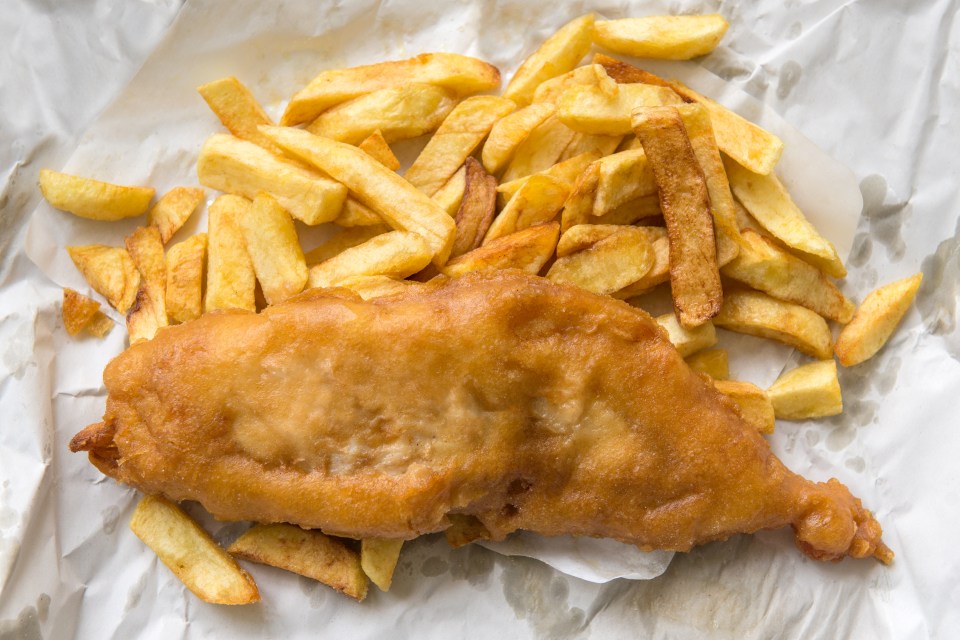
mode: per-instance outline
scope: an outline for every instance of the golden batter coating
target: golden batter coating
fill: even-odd
[[[568,534],[607,537],[653,549],[681,550],[738,533],[793,525],[800,549],[817,559],[872,556],[888,561],[893,556],[880,540],[880,526],[840,482],[813,483],[788,471],[759,436],[702,375],[692,372],[649,315],[622,302],[516,272],[493,272],[411,286],[403,293],[366,302],[343,290],[313,290],[261,312],[216,312],[182,325],[162,329],[153,340],[133,346],[110,363],[103,376],[109,393],[104,421],[77,434],[70,448],[89,451],[91,461],[108,475],[151,494],[199,502],[219,519],[291,523],[349,537],[408,538],[448,528],[451,514],[475,517],[495,540],[521,528],[548,535]]]

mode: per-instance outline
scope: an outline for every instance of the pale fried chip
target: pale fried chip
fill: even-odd
[[[203,273],[206,255],[208,237],[206,233],[200,233],[170,247],[166,256],[166,306],[168,318],[177,323],[185,322],[199,317],[202,312],[202,295]]]
[[[339,540],[327,536],[318,530],[306,530],[291,524],[257,524],[242,535],[228,548],[229,553],[238,558],[277,567],[319,581],[352,598],[361,601],[366,597],[368,586],[366,577],[362,570],[359,555]]]
[[[614,297],[624,299],[638,296],[648,292],[658,285],[668,282],[670,277],[669,250],[669,240],[666,228],[646,226],[644,227],[637,227],[646,233],[654,252],[654,262],[647,274],[636,282],[614,293]]]
[[[481,154],[481,159],[485,169],[492,174],[497,174],[511,161],[516,151],[523,141],[539,126],[554,114],[556,108],[551,104],[532,104],[515,111],[499,120],[494,124],[484,145]]]
[[[69,288],[63,288],[62,317],[66,329],[69,335],[75,336],[92,322],[99,311],[100,303]]]
[[[428,84],[408,84],[377,91],[333,107],[325,111],[306,128],[311,133],[351,144],[357,144],[378,129],[388,143],[417,137],[436,129],[456,104],[455,94],[439,86]]]
[[[451,177],[443,187],[432,196],[434,201],[450,215],[454,217],[459,209],[466,187],[466,169],[464,165],[456,172]]]
[[[166,280],[166,266],[163,245],[158,227],[138,227],[126,239],[126,248],[141,275],[139,290],[134,304],[128,312],[126,319],[130,344],[152,339],[160,328],[168,325],[168,321],[165,302]]]
[[[197,523],[174,504],[161,497],[145,496],[135,510],[130,522],[130,528],[159,558],[190,591],[204,601],[219,604],[249,604],[260,601],[259,592],[251,576],[202,529]]]
[[[600,173],[600,166],[594,161],[582,172],[564,204],[561,216],[561,230],[565,232],[573,226],[593,222],[592,215]]]
[[[482,142],[496,122],[516,109],[516,105],[512,101],[494,96],[476,96],[464,100],[451,111],[405,174],[406,180],[431,197],[443,186]]]
[[[638,57],[675,60],[686,60],[709,53],[715,48],[728,29],[728,22],[719,14],[700,15],[652,16],[595,22],[594,41],[599,45],[618,53]]]
[[[564,150],[559,159],[560,162],[588,153],[596,153],[601,157],[609,155],[615,152],[623,137],[619,135],[612,136],[602,135],[595,135],[583,133],[576,133],[571,141]]]
[[[400,539],[363,539],[361,543],[360,560],[363,571],[381,591],[388,591],[391,585],[394,571],[398,561],[400,552],[404,541]]]
[[[591,163],[597,160],[601,157],[597,151],[589,151],[559,162],[546,169],[532,175],[498,185],[497,192],[504,198],[504,202],[508,201],[528,180],[537,175],[546,175],[559,180],[571,189],[573,189],[581,175]]]
[[[308,272],[293,220],[285,209],[270,195],[263,193],[256,197],[245,215],[237,218],[258,281],[268,304],[276,304],[302,291],[308,279]]]
[[[227,130],[236,137],[254,143],[275,154],[282,155],[282,150],[258,131],[257,126],[274,124],[247,87],[235,77],[231,76],[216,80],[198,87],[197,90]]]
[[[643,196],[623,203],[609,211],[599,216],[594,216],[590,221],[596,224],[632,224],[646,220],[651,225],[655,223],[655,218],[663,219],[658,196],[654,194],[649,196]]]
[[[634,111],[633,118],[635,133],[642,144],[655,178],[670,244],[670,278],[672,295],[678,318],[685,327],[695,327],[719,313],[723,298],[716,256],[716,242],[708,192],[705,180],[676,107],[646,107]]]
[[[782,374],[766,391],[772,403],[776,418],[786,420],[801,420],[839,415],[843,408],[841,390],[838,378],[836,361],[829,359],[801,366]]]
[[[694,370],[710,376],[716,380],[726,380],[729,376],[728,352],[724,349],[718,348],[700,351],[686,358],[687,364]]]
[[[793,347],[806,354],[819,359],[829,359],[832,353],[832,336],[826,321],[816,313],[802,306],[778,300],[760,292],[734,290],[726,293],[722,309],[713,321],[716,326],[733,331],[775,340]]]
[[[134,302],[140,282],[140,274],[128,252],[122,248],[99,245],[87,245],[85,246],[70,246],[66,248],[72,260],[94,290],[104,296],[113,307],[123,314]]]
[[[147,226],[155,226],[159,229],[162,241],[165,245],[183,225],[204,199],[204,190],[197,188],[175,187],[161,197],[149,211],[147,221]]]
[[[597,161],[600,171],[598,184],[592,212],[593,216],[602,216],[622,205],[638,198],[657,194],[657,184],[645,153],[641,148],[636,150],[624,151],[607,156]]]
[[[565,91],[557,103],[557,118],[573,130],[578,132],[611,136],[622,136],[631,132],[631,113],[635,108],[678,104],[684,102],[670,88],[638,83],[617,85],[617,91],[610,95],[598,87],[584,86],[574,86]]]
[[[379,129],[377,129],[361,142],[359,143],[358,147],[389,169],[395,171],[399,169],[401,165]]]
[[[728,158],[724,162],[733,192],[746,209],[766,230],[805,260],[834,277],[844,277],[847,272],[832,243],[822,237],[799,209],[775,174],[762,175],[751,172]]]
[[[574,226],[563,232],[557,245],[556,252],[557,257],[563,257],[586,249],[600,241],[616,233],[620,226],[609,225],[579,224]]]
[[[615,292],[637,281],[648,272],[654,261],[654,254],[647,235],[637,227],[619,226],[615,232],[582,251],[559,258],[553,264],[547,274],[547,278],[558,284],[571,284],[601,295]]]
[[[389,276],[381,275],[360,275],[348,277],[340,281],[336,286],[350,290],[358,294],[363,300],[367,300],[402,293],[410,287],[419,284],[413,281],[397,279]]]
[[[466,160],[466,187],[455,219],[457,228],[456,238],[451,253],[451,259],[473,250],[481,245],[496,212],[497,186],[495,178],[485,172],[481,164],[469,156]]]
[[[752,383],[728,380],[714,380],[715,388],[736,404],[740,414],[745,422],[762,434],[772,434],[775,429],[775,415],[773,406],[770,399],[764,391]]]
[[[553,220],[561,210],[569,193],[568,187],[562,181],[543,174],[531,177],[515,194],[491,224],[483,240],[484,245],[498,238],[532,226]]]
[[[249,214],[250,201],[239,196],[225,195],[217,198],[208,209],[208,246],[206,294],[204,298],[204,311],[209,312],[214,310],[235,308],[256,311],[255,294],[256,280],[252,262],[248,253],[238,219]]]
[[[362,203],[352,197],[348,196],[344,203],[340,212],[332,222],[338,226],[350,228],[353,227],[359,227],[382,226],[384,222],[383,218],[374,211]]]
[[[198,177],[202,184],[213,189],[251,199],[262,191],[274,196],[295,218],[309,225],[332,221],[339,214],[347,194],[346,187],[327,177],[306,169],[298,164],[279,157],[252,143],[224,134],[215,134],[207,139],[200,152],[197,164]]]
[[[117,185],[46,169],[41,169],[39,175],[39,184],[42,195],[51,206],[84,218],[105,221],[114,221],[141,215],[146,211],[155,192],[154,188]]]
[[[896,281],[881,287],[868,294],[859,307],[850,323],[842,330],[836,342],[835,351],[841,364],[846,367],[864,362],[879,351],[897,328],[913,301],[922,280],[923,274],[918,273],[910,277]]]
[[[613,95],[616,91],[616,83],[607,74],[602,66],[594,64],[575,68],[566,73],[550,79],[540,84],[534,94],[533,103],[548,103],[555,104],[562,94],[569,88],[576,85],[597,86]]]
[[[511,99],[520,106],[528,105],[533,98],[536,88],[546,80],[565,73],[574,68],[589,50],[592,43],[594,14],[587,14],[569,22],[544,41],[537,50],[521,64],[504,91],[504,97]]]
[[[374,237],[359,245],[346,249],[339,254],[311,268],[309,272],[309,287],[330,287],[339,285],[346,278],[361,275],[385,275],[397,278],[404,278],[418,272],[429,264],[432,256],[432,249],[422,237],[415,233],[400,231],[392,231]]]
[[[265,134],[290,152],[327,173],[348,187],[353,195],[380,215],[393,228],[418,234],[428,243],[436,265],[442,266],[449,255],[455,236],[455,223],[448,213],[430,198],[362,151],[354,147],[291,128],[272,127],[264,129]]]
[[[311,83],[292,98],[281,119],[280,125],[288,126],[312,121],[322,112],[335,105],[378,90],[414,83],[425,83],[438,85],[454,91],[460,96],[494,89],[500,84],[500,75],[496,67],[475,58],[451,53],[426,53],[413,58],[321,72]]]
[[[452,260],[442,268],[443,274],[454,277],[473,271],[485,271],[503,269],[519,269],[535,275],[540,272],[554,252],[559,234],[559,225],[555,223],[548,223],[534,226],[500,237]]]
[[[561,122],[555,115],[551,115],[532,131],[517,147],[509,164],[503,173],[501,181],[508,182],[540,172],[557,163],[566,148],[577,134]]]
[[[667,333],[670,341],[675,347],[682,357],[687,357],[703,349],[711,347],[717,343],[718,338],[713,324],[708,321],[698,326],[691,328],[686,328],[681,325],[674,313],[668,313],[655,318],[657,322]]]
[[[305,255],[305,261],[308,267],[325,261],[339,254],[344,250],[361,244],[374,237],[390,231],[389,227],[381,223],[380,225],[361,226],[347,229],[334,236]]]
[[[805,306],[828,319],[843,323],[849,322],[853,316],[855,307],[819,269],[781,249],[773,242],[748,229],[742,232],[742,243],[738,257],[720,270],[724,275],[777,298]]]

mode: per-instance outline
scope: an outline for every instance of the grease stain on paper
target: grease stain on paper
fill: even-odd
[[[28,606],[23,608],[15,619],[0,620],[0,640],[43,640],[41,623],[46,621],[49,611],[51,599],[48,594],[41,593],[35,606]]]
[[[902,235],[902,225],[912,212],[909,200],[886,202],[889,189],[885,177],[874,174],[863,179],[859,185],[863,200],[863,216],[869,224],[869,235],[881,243],[886,250],[887,258],[895,263],[902,259],[906,250],[906,244]]]
[[[120,518],[121,511],[119,507],[115,505],[111,505],[103,510],[101,513],[103,524],[103,532],[108,535],[112,534],[115,531]]]
[[[469,545],[451,553],[450,557],[451,561],[450,570],[451,577],[461,580],[465,580],[474,587],[484,588],[488,585],[490,576],[493,572],[495,552],[476,545]]]
[[[302,576],[298,576],[298,582],[303,594],[308,597],[311,608],[316,609],[323,607],[331,593],[336,593],[333,589],[313,579]],[[342,597],[339,593],[336,597]]]
[[[426,558],[420,568],[421,575],[430,578],[439,576],[445,573],[449,570],[449,565],[446,561],[439,557],[434,556]]]
[[[940,243],[935,251],[923,259],[921,268],[925,275],[917,295],[916,302],[926,329],[934,335],[942,336],[953,333],[957,326],[957,308],[960,295],[960,218],[958,218],[954,235]],[[955,358],[960,357],[960,353],[953,353]]]
[[[799,81],[802,75],[802,68],[798,62],[792,60],[784,63],[780,69],[778,83],[776,93],[778,98],[782,100],[786,99]]]
[[[538,638],[557,640],[576,637],[583,631],[587,616],[581,608],[569,606],[569,578],[538,561],[523,557],[503,557],[502,562],[503,570],[500,576],[505,600],[513,610],[517,619],[526,620]]]

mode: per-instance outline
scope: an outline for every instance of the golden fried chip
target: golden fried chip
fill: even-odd
[[[598,224],[632,224],[647,220],[650,225],[655,224],[656,217],[662,219],[662,213],[658,196],[654,195],[638,197],[623,203],[603,214],[592,218],[591,222]]]
[[[456,238],[451,253],[451,259],[473,250],[481,245],[496,212],[497,185],[494,177],[485,172],[481,164],[469,156],[466,160],[466,187],[455,219],[457,228]]]
[[[317,580],[352,598],[361,601],[366,597],[368,586],[366,577],[361,568],[359,555],[339,540],[330,537],[317,530],[306,530],[290,524],[257,524],[242,535],[227,550],[233,556],[246,560],[276,567]]]
[[[464,196],[466,187],[466,167],[462,166],[458,171],[454,173],[444,186],[432,196],[433,200],[452,217],[455,217]]]
[[[589,151],[559,162],[537,173],[498,185],[497,190],[506,203],[528,180],[537,175],[546,175],[561,181],[571,189],[573,189],[581,175],[592,162],[600,159],[600,154],[595,151]]]
[[[363,539],[361,543],[360,560],[363,571],[381,591],[388,591],[391,585],[393,575],[404,541],[400,539]]]
[[[346,249],[359,245],[374,237],[390,231],[389,227],[382,223],[378,225],[362,226],[346,229],[331,238],[305,255],[305,261],[308,267],[321,263],[337,255]]]
[[[631,132],[631,114],[637,107],[659,106],[683,103],[682,99],[669,88],[653,85],[638,83],[616,85],[616,91],[611,94],[599,87],[589,86],[574,86],[565,91],[557,103],[557,119],[575,131],[594,135],[622,136]]]
[[[654,174],[643,149],[637,149],[611,154],[597,161],[600,171],[598,184],[592,212],[593,216],[602,216],[628,202],[641,197],[654,195],[658,192]]]
[[[559,180],[544,174],[540,174],[531,177],[515,194],[491,224],[483,240],[484,245],[498,238],[532,226],[553,220],[561,210],[569,193],[568,187]]]
[[[593,162],[581,173],[563,206],[561,217],[561,228],[564,233],[573,226],[591,223],[596,193],[599,184],[600,168],[599,163]]]
[[[729,369],[728,354],[726,350],[718,348],[719,349],[707,349],[696,353],[686,358],[687,364],[694,370],[710,376],[716,380],[725,380],[729,378]]]
[[[505,116],[494,124],[483,147],[481,154],[481,159],[485,169],[492,174],[497,174],[511,161],[516,151],[523,141],[539,126],[554,114],[556,108],[551,104],[531,104]]]
[[[517,147],[509,164],[503,173],[501,181],[508,182],[540,172],[557,163],[566,148],[576,135],[574,131],[562,123],[555,115],[551,115],[533,130]]]
[[[740,290],[726,292],[722,309],[713,321],[716,326],[733,331],[775,340],[793,347],[806,354],[819,359],[829,359],[832,354],[832,336],[826,321],[816,313],[802,306],[778,300],[760,292]]]
[[[582,251],[558,258],[553,264],[545,277],[559,284],[571,284],[601,295],[615,292],[637,281],[649,271],[654,261],[654,254],[647,235],[637,227],[619,226],[615,232]]]
[[[358,147],[389,169],[395,171],[400,168],[400,163],[379,129],[376,130],[359,143]]]
[[[638,57],[675,60],[686,60],[709,53],[715,48],[728,29],[729,23],[719,14],[700,15],[652,16],[598,21],[595,25],[594,40],[597,44],[618,53]]]
[[[308,279],[308,272],[293,220],[285,209],[270,195],[263,193],[255,198],[246,215],[237,218],[258,281],[268,304],[276,304],[302,291]]]
[[[202,295],[203,273],[206,257],[208,233],[200,233],[170,247],[166,256],[166,307],[168,316],[173,322],[182,323],[199,317],[202,312]]]
[[[711,347],[717,343],[718,338],[713,324],[708,321],[698,326],[691,328],[683,327],[674,313],[668,313],[655,318],[658,324],[667,332],[670,342],[674,345],[681,356],[687,357],[703,349]]]
[[[205,195],[203,190],[198,188],[175,187],[161,197],[149,211],[147,221],[147,226],[156,226],[160,232],[162,243],[166,244],[183,225],[203,200]]]
[[[545,81],[538,86],[534,94],[533,103],[546,103],[555,104],[563,93],[571,87],[577,85],[596,86],[613,95],[616,91],[616,82],[609,77],[602,66],[594,64],[575,68],[568,72]]]
[[[589,50],[592,43],[594,19],[594,14],[587,14],[569,22],[544,41],[538,49],[521,64],[504,91],[504,97],[511,99],[521,107],[530,103],[538,86],[549,79],[567,72],[574,68]]]
[[[648,235],[654,254],[654,262],[647,274],[634,283],[612,294],[615,298],[626,299],[638,296],[648,292],[658,285],[668,282],[670,278],[669,249],[669,239],[666,229],[662,227],[643,226],[638,228]]]
[[[498,238],[450,261],[442,269],[443,274],[454,277],[473,271],[485,271],[503,269],[519,269],[535,275],[539,273],[553,254],[559,234],[559,225],[554,222],[530,227]]]
[[[204,310],[208,312],[219,309],[230,309],[234,308],[256,311],[255,297],[256,279],[253,265],[246,247],[239,219],[248,215],[251,204],[248,199],[232,195],[225,195],[217,198],[208,209],[208,242],[206,294],[204,298]]]
[[[829,359],[798,367],[781,375],[766,392],[772,403],[776,418],[786,420],[801,420],[839,415],[843,408],[841,390],[838,378],[836,361]]]
[[[69,335],[75,336],[92,322],[99,311],[100,303],[69,288],[63,288],[62,316],[65,327]]]
[[[595,153],[600,157],[606,156],[615,152],[624,136],[618,135],[611,136],[603,135],[597,135],[582,133],[576,133],[571,141],[564,150],[559,159],[562,162],[571,158],[587,153]]]
[[[39,175],[39,184],[41,192],[46,201],[53,207],[87,219],[106,221],[114,221],[141,215],[146,211],[155,192],[154,188],[117,185],[46,169],[41,169]]]
[[[126,319],[130,344],[152,339],[160,328],[168,325],[168,320],[165,302],[166,280],[166,265],[160,232],[157,227],[138,227],[126,239],[126,248],[141,275],[139,288],[135,302],[128,312]]]
[[[251,576],[202,529],[197,523],[174,504],[161,497],[144,496],[135,510],[130,522],[130,528],[159,558],[190,591],[204,601],[219,604],[249,604],[260,601],[259,592]]]
[[[574,226],[563,232],[557,245],[556,252],[557,257],[563,257],[586,249],[600,241],[616,233],[620,227],[615,225],[580,224]]]
[[[418,272],[430,263],[432,255],[432,249],[426,241],[416,233],[399,231],[392,231],[374,237],[359,245],[346,249],[337,255],[309,269],[309,284],[310,288],[338,286],[345,278],[361,275],[385,275],[397,278],[404,278]]]
[[[766,392],[751,383],[739,381],[725,380],[714,380],[715,388],[736,404],[740,414],[744,420],[761,434],[772,434],[775,429],[775,415],[772,403]]]
[[[337,287],[348,289],[356,293],[364,300],[388,296],[402,293],[410,287],[419,284],[413,281],[398,279],[383,275],[359,275],[346,278],[338,282]]]
[[[134,302],[140,282],[140,274],[128,252],[122,248],[99,245],[87,245],[85,246],[70,246],[66,248],[72,260],[94,290],[105,297],[111,305],[121,313],[125,313]]]
[[[87,324],[86,329],[89,333],[99,338],[104,336],[113,328],[114,324],[113,320],[102,312],[101,311],[97,311],[91,321]]]
[[[207,83],[197,88],[197,90],[213,112],[230,133],[239,138],[256,144],[277,155],[282,155],[282,150],[258,131],[257,127],[261,125],[270,125],[275,124],[254,97],[250,90],[235,77],[230,76]]]
[[[359,227],[380,226],[384,224],[383,218],[374,211],[362,203],[353,198],[348,196],[339,214],[332,222],[338,226],[350,228],[355,227]]]
[[[919,272],[911,277],[896,281],[881,287],[868,294],[859,307],[851,321],[841,332],[836,342],[835,351],[841,364],[846,367],[862,363],[877,353],[891,336],[903,318],[913,301],[922,280],[923,274]]]

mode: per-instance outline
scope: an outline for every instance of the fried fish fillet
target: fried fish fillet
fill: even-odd
[[[690,369],[647,313],[615,300],[515,272],[493,272],[409,287],[404,293],[365,302],[343,290],[313,290],[261,312],[216,312],[182,325],[162,329],[153,340],[132,346],[109,364],[103,376],[109,393],[104,421],[77,433],[70,448],[89,451],[91,461],[106,474],[151,494],[199,502],[218,519],[292,523],[354,538],[410,538],[448,528],[452,519],[470,516],[490,538],[501,539],[515,530],[606,537],[652,549],[682,550],[739,533],[792,525],[798,546],[812,558],[837,560],[847,556],[892,559],[875,518],[837,480],[816,484],[790,472],[708,381]]]

